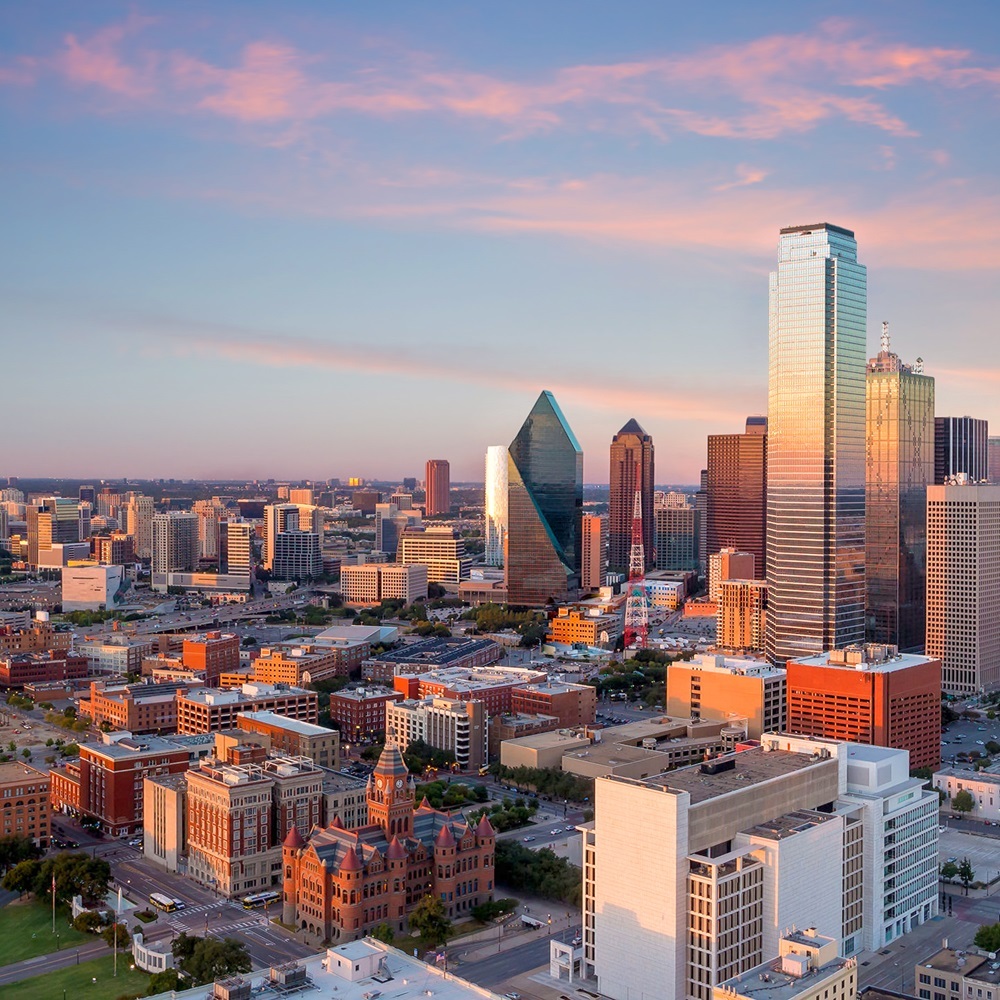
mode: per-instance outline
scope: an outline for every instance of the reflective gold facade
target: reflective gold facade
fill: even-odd
[[[765,650],[772,663],[814,654],[864,640],[865,608],[864,565],[866,268],[857,262],[857,244],[851,231],[825,223],[780,230],[778,270],[770,276],[769,317],[769,377],[767,483],[767,578],[770,591]]]
[[[508,527],[505,566],[509,605],[536,606],[564,601],[576,595],[580,582],[583,452],[551,393],[543,390],[508,450]]]
[[[869,641],[894,645],[904,652],[916,652],[924,649],[926,577],[926,487],[934,482],[935,380],[900,362],[898,356],[889,351],[887,332],[879,355],[869,361],[866,388],[866,634]]]
[[[638,488],[641,496],[644,555],[646,569],[651,568],[655,561],[655,531],[653,514],[654,470],[654,448],[652,438],[633,418],[628,421],[613,438],[610,450],[608,533],[608,567],[616,572],[628,573],[629,566],[635,493]]]

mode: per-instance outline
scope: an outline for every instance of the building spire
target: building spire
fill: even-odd
[[[890,353],[890,348],[889,325],[888,321],[882,321],[882,331],[880,345],[880,349],[882,353]]]

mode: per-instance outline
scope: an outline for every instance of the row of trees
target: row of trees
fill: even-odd
[[[541,769],[522,766],[511,767],[498,763],[490,764],[489,770],[499,781],[523,791],[533,791],[556,800],[561,799],[576,802],[591,801],[593,794],[593,779],[570,774],[559,769]]]
[[[513,611],[505,605],[487,603],[471,609],[462,615],[462,619],[475,621],[477,633],[490,633],[512,629],[521,635],[521,647],[531,647],[539,644],[545,637],[548,623],[545,615],[531,611]]]
[[[404,761],[412,774],[422,774],[429,768],[450,768],[457,761],[451,752],[432,747],[420,738],[411,742],[403,753]],[[364,749],[361,755],[364,760],[377,761],[381,755],[384,745],[384,738]]]
[[[40,860],[36,858],[23,860],[14,865],[4,876],[2,884],[5,889],[22,894],[31,893],[42,899],[50,900],[54,885],[57,901],[70,901],[74,895],[81,895],[85,906],[101,905],[106,897],[111,876],[110,864],[102,858],[92,858],[84,853],[62,852],[57,855]]]
[[[523,827],[529,824],[538,807],[537,801],[527,802],[524,798],[519,797],[513,801],[508,798],[504,799],[502,803],[495,803],[491,806],[483,808],[469,814],[469,822],[474,826],[484,814],[488,816],[491,824],[496,832],[502,832]]]
[[[482,784],[470,785],[460,781],[449,782],[439,780],[416,786],[416,799],[418,803],[425,797],[435,809],[450,809],[457,808],[473,803],[482,803],[487,802],[489,797],[487,789]]]
[[[567,860],[559,857],[549,848],[533,851],[512,840],[498,840],[496,844],[495,859],[496,882],[518,891],[578,907],[581,900],[581,875],[579,870]]]
[[[38,859],[41,855],[42,851],[31,838],[14,835],[0,838],[0,865],[5,873],[22,861]]]

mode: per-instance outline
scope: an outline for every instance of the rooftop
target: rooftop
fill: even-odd
[[[335,731],[318,725],[291,718],[268,711],[244,712],[241,717],[245,717],[251,720],[288,730],[304,736],[332,736]]]
[[[946,778],[951,777],[958,778],[970,783],[983,783],[1000,786],[1000,774],[987,768],[977,772],[970,770],[947,767],[940,769],[934,773],[933,778],[942,777]]]
[[[840,650],[830,651],[814,657],[797,658],[789,662],[814,667],[828,667],[832,669],[864,671],[885,673],[903,670],[937,661],[933,658],[917,654],[901,653],[895,647],[881,644],[850,645]]]
[[[493,640],[487,639],[467,638],[454,636],[452,637],[429,638],[395,650],[387,651],[373,658],[379,662],[403,664],[410,663],[432,663],[446,665],[473,653],[496,645]]]
[[[838,976],[847,968],[857,964],[854,958],[837,958],[818,968],[810,968],[800,977],[784,971],[783,960],[779,957],[763,963],[738,976],[726,980],[717,987],[720,992],[732,990],[735,994],[755,1000],[790,1000],[805,993],[816,994],[822,987],[823,982]]]
[[[38,780],[43,779],[48,780],[48,774],[21,762],[12,761],[0,763],[0,784],[25,780]]]
[[[917,968],[928,968],[949,973],[960,973],[965,976],[977,969],[986,962],[985,956],[974,955],[948,948],[943,948],[929,958],[917,962]]]
[[[693,803],[703,802],[808,768],[830,763],[832,758],[823,758],[818,755],[757,747],[732,755],[733,766],[715,773],[704,773],[700,764],[686,767],[646,779],[644,783],[677,792],[687,791]]]
[[[798,810],[757,825],[746,830],[747,834],[770,840],[782,840],[830,821],[834,818],[832,814],[821,813],[813,810]]]

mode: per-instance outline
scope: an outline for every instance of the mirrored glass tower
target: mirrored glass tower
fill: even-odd
[[[508,450],[508,529],[505,565],[509,605],[536,606],[567,600],[577,594],[580,577],[580,543],[583,496],[583,452],[552,394],[543,390]]]
[[[778,270],[770,275],[767,524],[767,577],[770,591],[765,650],[771,662],[815,655],[865,638],[865,472],[866,268],[857,262],[857,245],[852,231],[823,223],[780,230]]]
[[[507,448],[502,445],[488,447],[485,460],[485,475],[484,508],[485,532],[484,561],[486,565],[498,567],[504,565],[504,548],[507,531],[508,457]]]

